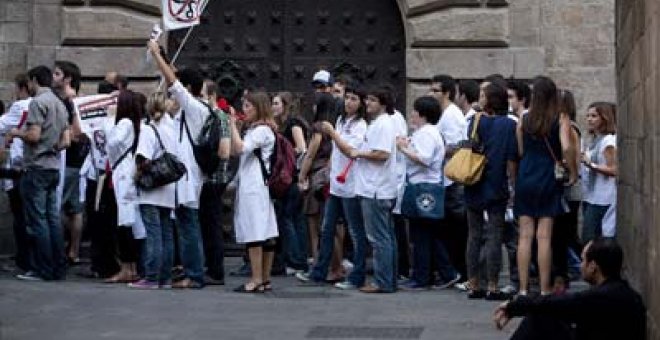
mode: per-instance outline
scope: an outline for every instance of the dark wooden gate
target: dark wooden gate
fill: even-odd
[[[208,77],[217,81],[227,97],[239,94],[244,87],[264,88],[271,92],[286,90],[300,94],[309,94],[312,90],[311,81],[313,74],[321,68],[329,70],[334,76],[347,74],[367,85],[386,83],[395,88],[399,110],[405,106],[405,36],[396,0],[212,0],[203,15],[201,25],[195,28],[176,63],[178,67],[197,67]],[[169,51],[177,51],[186,30],[170,33]]]

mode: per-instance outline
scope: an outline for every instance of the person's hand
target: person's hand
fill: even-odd
[[[331,135],[332,135],[334,131],[334,127],[333,126],[330,122],[325,121],[321,123],[321,130],[324,134]]]
[[[577,181],[577,176],[573,174],[569,174],[569,178],[567,182],[566,181],[566,186],[569,187],[574,185]]]
[[[497,329],[501,330],[508,324],[511,319],[506,313],[506,308],[508,304],[508,302],[504,302],[498,306],[494,313],[493,320]]]
[[[396,143],[398,148],[400,149],[404,149],[408,147],[410,143],[409,142],[408,138],[400,136],[396,138]]]
[[[357,159],[359,156],[359,151],[356,149],[351,149],[350,153],[349,154],[349,158],[353,159]]]
[[[157,41],[150,39],[147,43],[147,47],[150,52],[155,55],[159,55],[160,53],[160,47]]]
[[[237,118],[235,112],[232,107],[231,111],[230,109],[230,114],[228,116],[229,122],[232,126],[236,126]]]
[[[21,131],[17,128],[13,128],[7,133],[6,138],[8,140],[10,140],[14,138],[15,137],[19,136],[21,133]]]
[[[309,188],[309,180],[306,178],[299,178],[298,185],[299,190],[302,192],[304,192],[308,190]]]

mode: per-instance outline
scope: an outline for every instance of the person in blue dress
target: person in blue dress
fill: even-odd
[[[571,143],[570,134],[571,124],[566,115],[560,115],[556,84],[549,78],[540,76],[534,79],[530,111],[520,121],[517,128],[518,151],[521,157],[515,187],[514,211],[519,220],[520,231],[517,258],[520,280],[520,295],[526,295],[529,288],[529,266],[531,257],[532,241],[535,234],[538,245],[538,259],[541,294],[551,293],[550,275],[552,258],[551,253],[551,243],[553,222],[555,217],[565,212],[562,196],[565,185],[572,185],[577,178],[575,145]]]

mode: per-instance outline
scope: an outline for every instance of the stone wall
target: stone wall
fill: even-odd
[[[425,82],[433,74],[446,73],[459,78],[482,78],[493,73],[499,73],[507,77],[528,79],[540,74],[546,74],[556,80],[558,86],[572,90],[576,97],[579,113],[583,115],[589,103],[598,100],[614,101],[615,97],[614,62],[614,0],[518,0],[514,1],[424,0],[400,1],[406,20],[409,46],[407,58],[407,67],[409,82],[409,102],[427,89]]]
[[[660,82],[660,5],[658,1],[648,0],[617,0],[616,5],[616,63],[619,111],[618,116],[618,153],[619,157],[618,224],[619,238],[624,246],[626,257],[626,273],[634,287],[640,291],[645,299],[648,310],[649,339],[660,339],[660,267],[658,263],[658,248],[660,244],[660,206],[658,189],[660,185],[660,120],[657,111]]]

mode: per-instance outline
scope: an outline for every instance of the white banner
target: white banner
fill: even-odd
[[[204,0],[162,0],[163,28],[168,31],[194,26],[199,24],[200,20],[200,16],[202,12]]]

